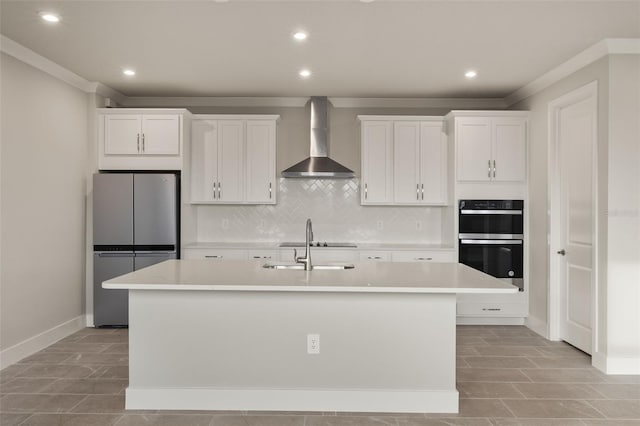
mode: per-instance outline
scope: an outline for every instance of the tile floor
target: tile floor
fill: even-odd
[[[0,372],[0,425],[5,426],[152,426],[383,426],[423,426],[450,425],[473,426],[569,426],[640,425],[640,376],[608,376],[591,367],[589,357],[565,343],[547,341],[524,327],[514,326],[458,326],[458,361],[457,378],[460,395],[460,413],[455,415],[429,414],[312,413],[124,411],[124,391],[128,382],[127,330],[115,329],[100,330],[87,328]]]

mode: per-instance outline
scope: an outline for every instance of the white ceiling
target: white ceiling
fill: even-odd
[[[408,1],[392,0],[363,3],[357,0],[329,1],[164,1],[2,1],[0,5],[0,33],[89,80],[103,83],[128,96],[298,96],[321,95],[340,97],[427,97],[502,98],[604,38],[640,38],[640,1]],[[58,12],[63,20],[57,25],[45,24],[37,14],[44,10]],[[308,40],[302,43],[294,41],[291,35],[297,28],[309,32]],[[465,80],[462,73],[469,68],[477,69],[479,77],[472,81]],[[139,75],[127,79],[121,72],[123,67],[134,67]],[[308,67],[314,73],[307,81],[299,78],[298,70]]]

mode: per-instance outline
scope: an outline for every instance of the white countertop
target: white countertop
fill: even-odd
[[[399,250],[409,250],[413,251],[428,250],[440,251],[438,250],[451,251],[455,249],[451,246],[445,246],[437,244],[416,244],[394,243],[361,243],[355,242],[357,247],[312,247],[312,250],[320,249],[323,250],[388,250],[392,251]],[[286,249],[290,247],[280,247],[280,242],[195,242],[186,244],[181,248],[186,249],[245,249],[249,250],[260,249]]]
[[[263,268],[265,261],[253,260],[249,261],[169,260],[104,282],[102,287],[110,289],[155,290],[260,291],[289,292],[366,292],[389,293],[516,293],[518,288],[462,264],[452,263],[419,263],[365,262],[354,263],[355,269],[339,270],[280,270]]]

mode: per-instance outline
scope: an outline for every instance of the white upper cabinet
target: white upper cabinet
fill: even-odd
[[[246,191],[246,198],[248,203],[270,203],[275,202],[275,180],[276,172],[275,168],[276,164],[275,154],[276,140],[275,121],[271,120],[247,120],[246,129],[246,169],[245,173]]]
[[[392,171],[392,121],[362,121],[362,177],[361,200],[362,204],[368,204],[389,203],[393,202]]]
[[[362,161],[361,204],[366,205],[446,205],[447,201],[446,183],[447,159],[447,139],[443,129],[443,117],[359,116],[362,123]]]
[[[99,149],[98,164],[100,170],[182,170],[182,149],[184,136],[185,118],[189,119],[190,115],[187,110],[147,109],[105,109],[98,109],[98,133]]]
[[[259,116],[262,118],[250,119],[240,116],[199,115],[194,117],[192,128],[191,159],[191,203],[256,204],[276,204],[275,158],[276,152],[276,121],[279,116]]]
[[[499,112],[471,112],[455,111],[450,114],[453,125],[457,156],[457,181],[462,182],[523,182],[526,178],[526,149],[527,113],[503,111]]]

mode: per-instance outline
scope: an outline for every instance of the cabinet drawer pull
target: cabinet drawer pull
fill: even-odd
[[[254,255],[253,258],[256,259],[270,259],[273,257],[269,256],[264,256]]]
[[[140,135],[138,132],[137,137],[137,152],[140,152]]]
[[[483,311],[501,311],[501,308],[482,308]]]
[[[223,258],[223,255],[205,255],[205,258],[212,258],[219,259]]]
[[[369,256],[366,258],[371,259],[382,259],[382,257],[380,256]]]
[[[432,260],[432,257],[418,257],[416,258],[415,259],[415,260],[422,261],[428,261]]]

